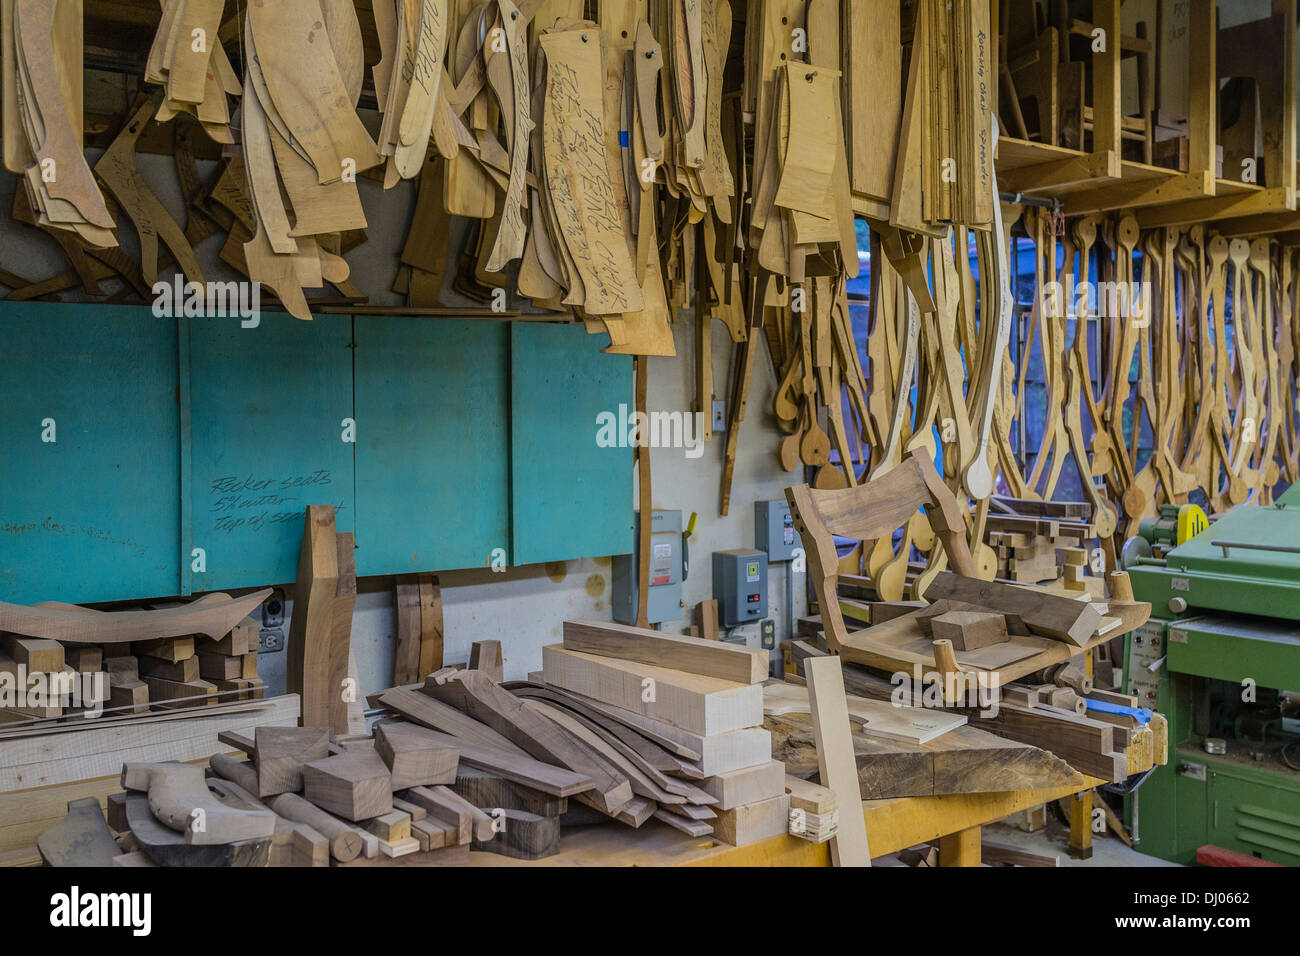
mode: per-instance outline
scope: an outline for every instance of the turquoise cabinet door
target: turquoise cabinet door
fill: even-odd
[[[206,571],[193,572],[191,557],[184,568],[193,591],[292,583],[296,579],[305,508],[313,504],[333,504],[338,531],[355,530],[354,444],[345,441],[345,420],[354,416],[350,316],[321,314],[303,322],[284,313],[266,312],[255,328],[244,328],[233,318],[189,318],[189,325],[189,524],[182,553],[202,548]]]
[[[455,321],[413,317],[357,316],[355,364],[357,439],[357,571],[360,576],[489,566],[494,549],[500,549],[509,561],[509,437],[508,324],[490,321]]]
[[[630,447],[601,447],[597,441],[599,415],[608,412],[619,418],[619,404],[634,408],[632,358],[600,353],[605,337],[588,335],[581,326],[519,322],[512,325],[511,358],[511,500],[513,563],[524,564],[627,553],[633,551],[633,455]]]
[[[148,308],[11,303],[0,303],[0,599],[11,602],[99,602],[142,596],[175,594],[180,590],[177,324],[154,317]]]

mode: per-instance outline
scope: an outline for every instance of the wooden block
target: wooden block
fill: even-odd
[[[224,702],[252,699],[251,682],[240,679],[213,681],[220,695],[220,700]]]
[[[263,680],[260,678],[248,679],[250,699],[265,699],[265,685]]]
[[[129,826],[126,816],[126,801],[127,795],[124,791],[108,794],[106,801],[106,819],[110,828],[119,833],[129,831]]]
[[[410,836],[402,840],[394,842],[386,841],[381,838],[378,845],[381,853],[386,856],[395,858],[419,851],[420,845],[418,841]]]
[[[199,680],[201,676],[207,678],[200,673],[200,664],[196,656],[174,661],[142,655],[139,659],[139,667],[143,677],[150,677],[184,683]]]
[[[833,791],[820,785],[788,774],[785,778],[785,789],[790,798],[791,809],[798,809],[810,814],[826,815],[838,809],[838,801]]]
[[[714,835],[721,841],[734,846],[741,846],[787,833],[789,826],[789,796],[783,793],[772,798],[719,811],[716,820],[712,821]]]
[[[340,695],[340,687],[331,685],[331,650],[334,636],[333,614],[339,579],[338,555],[333,505],[307,505],[305,515],[288,644],[286,650],[286,685],[289,692],[301,694],[303,723],[307,726],[329,727],[329,703]]]
[[[785,764],[774,760],[764,764],[735,770],[705,778],[698,782],[699,787],[719,801],[713,808],[716,811],[729,810],[742,805],[767,800],[785,793]]]
[[[255,653],[260,646],[260,625],[251,617],[245,617],[230,633],[219,639],[215,639],[204,637],[199,640],[196,646],[196,652],[201,653],[205,652],[214,653],[229,657],[238,657],[248,653]]]
[[[719,634],[717,601],[712,599],[698,603],[695,608],[695,634],[689,635],[703,640],[716,641],[720,640]]]
[[[497,808],[522,810],[540,816],[561,816],[568,808],[568,798],[555,796],[462,763],[458,768],[455,782],[449,786],[474,806],[482,808]]]
[[[970,603],[1006,614],[1016,614],[1033,633],[1080,646],[1086,644],[1096,633],[1102,618],[1101,611],[1093,604],[1064,597],[1042,589],[1030,589],[967,577],[950,572],[941,572],[930,585],[927,596],[933,599],[945,598]]]
[[[861,803],[861,794],[840,660],[837,656],[808,658],[804,663],[818,760],[820,780],[836,794],[841,821],[837,836],[831,844],[833,862],[838,866],[870,866],[870,854]]]
[[[955,650],[972,651],[982,647],[1007,641],[1008,637],[1005,618],[1000,614],[969,611],[950,611],[931,619],[930,624],[934,640],[950,640]]]
[[[193,660],[201,678],[214,681],[238,679],[242,677],[242,657],[230,657],[208,652],[200,651]]]
[[[1087,563],[1088,554],[1085,549],[1077,548],[1068,548],[1064,550],[1064,562],[1067,567],[1086,567]]]
[[[541,859],[558,853],[561,831],[559,818],[542,816],[512,809],[502,809],[500,813],[502,818],[500,827],[482,832],[476,827],[472,848],[479,851],[495,853],[511,858],[531,860]]]
[[[492,640],[472,642],[468,668],[483,672],[490,678],[499,683],[503,680],[503,659],[500,641]]]
[[[65,663],[80,673],[94,673],[103,670],[103,651],[101,647],[86,645],[71,645],[64,648],[64,655]]]
[[[323,760],[329,756],[328,729],[320,727],[257,727],[254,731],[254,751],[258,777],[258,797],[301,791],[304,785],[303,766],[308,763]]]
[[[399,810],[405,813],[411,818],[412,824],[424,820],[427,815],[427,811],[423,807],[405,800],[396,796],[393,799],[394,810]]]
[[[259,654],[255,652],[243,655],[241,659],[241,670],[240,677],[247,680],[255,680],[259,679],[258,665],[259,659]]]
[[[403,841],[410,838],[412,817],[408,814],[396,809],[388,813],[362,822],[365,829],[379,837],[381,841],[386,841],[390,843]]]
[[[130,708],[129,711],[118,711],[118,715],[129,713],[143,713],[149,711],[150,686],[143,681],[132,677],[114,678],[110,673],[109,704],[110,708]]]
[[[292,823],[292,865],[300,867],[328,867],[330,858],[330,841],[309,825],[302,823]]]
[[[211,704],[216,702],[215,696],[217,688],[211,683],[200,679],[187,682],[179,682],[145,675],[143,679],[147,685],[151,704],[168,709],[174,709]]]
[[[437,740],[428,730],[409,723],[393,721],[380,723],[375,726],[374,749],[391,771],[393,790],[402,790],[418,786],[451,784],[455,782],[459,763],[459,750]]]
[[[39,638],[24,637],[13,635],[5,635],[0,640],[15,664],[23,665],[29,673],[54,673],[62,670],[65,666],[64,647],[58,641]]]
[[[226,745],[251,757],[255,754],[255,739],[234,731],[220,731],[217,736],[218,742]],[[255,799],[257,787],[253,787],[249,792]]]
[[[744,684],[684,672],[654,665],[596,656],[551,645],[543,648],[543,672],[546,683],[661,721],[695,734],[709,736],[762,725],[762,688],[757,684]],[[646,692],[653,685],[653,695]]]
[[[355,750],[305,764],[303,768],[304,795],[309,801],[330,812],[353,822],[378,816],[392,811],[392,795],[391,778],[387,767],[373,750]]]
[[[118,677],[135,679],[139,679],[138,658],[129,654],[119,656],[105,657],[103,663],[104,669],[110,676],[110,684]]]
[[[431,818],[455,827],[457,844],[469,843],[473,838],[490,839],[493,832],[492,818],[445,786],[417,787],[406,791],[406,799],[425,808]]]
[[[571,651],[651,665],[742,684],[762,683],[769,675],[769,654],[765,651],[703,638],[690,638],[616,623],[577,620],[564,622],[564,648]]]
[[[174,663],[194,656],[196,652],[194,636],[184,636],[132,643],[132,652],[137,656],[148,656]]]

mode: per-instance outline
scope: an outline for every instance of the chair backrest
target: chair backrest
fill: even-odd
[[[951,568],[961,575],[977,576],[966,538],[966,525],[960,504],[940,478],[931,461],[918,449],[887,473],[867,483],[847,489],[816,490],[805,483],[785,490],[797,531],[799,531],[821,609],[823,628],[833,648],[847,639],[847,628],[839,608],[837,593],[839,559],[834,540],[835,535],[861,541],[871,541],[889,535],[907,521],[921,507],[943,547]]]

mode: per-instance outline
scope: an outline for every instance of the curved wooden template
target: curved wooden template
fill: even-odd
[[[249,31],[255,42],[258,36],[274,39],[267,49],[258,46],[259,57],[270,98],[292,134],[308,153],[322,185],[342,178],[345,161],[351,161],[355,174],[378,165],[383,161],[348,97],[348,91],[330,50],[327,55],[328,36],[323,29],[323,14],[317,0],[279,0],[248,6]]]
[[[127,764],[122,768],[121,783],[124,789],[147,792],[148,807],[159,822],[183,836],[186,844],[198,846],[223,845],[249,840],[269,839],[275,830],[276,815],[269,810],[251,811],[232,809],[210,792],[205,784],[203,767],[196,764]]]
[[[207,595],[187,605],[156,610],[105,612],[81,607],[75,612],[56,607],[26,606],[0,602],[0,630],[29,637],[44,638],[70,643],[113,644],[201,634],[217,639],[226,635],[273,592],[268,588],[236,599],[219,592]]]
[[[51,159],[55,164],[56,176],[44,186],[51,197],[71,203],[89,223],[111,231],[116,225],[108,211],[80,147],[79,138],[74,128],[56,71],[57,58],[53,38],[56,4],[50,0],[14,0],[14,26],[17,58],[32,84],[33,103],[41,105],[41,118],[44,134],[40,141],[30,143],[38,166]]]

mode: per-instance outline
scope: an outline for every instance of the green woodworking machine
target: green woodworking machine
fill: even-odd
[[[1181,863],[1192,863],[1200,846],[1215,845],[1277,863],[1300,866],[1300,486],[1294,487],[1270,506],[1241,505],[1208,524],[1195,506],[1165,506],[1158,517],[1147,519],[1122,551],[1137,600],[1151,602],[1151,620],[1126,638],[1124,689],[1169,718],[1170,758],[1126,801],[1126,815],[1143,852]]]

